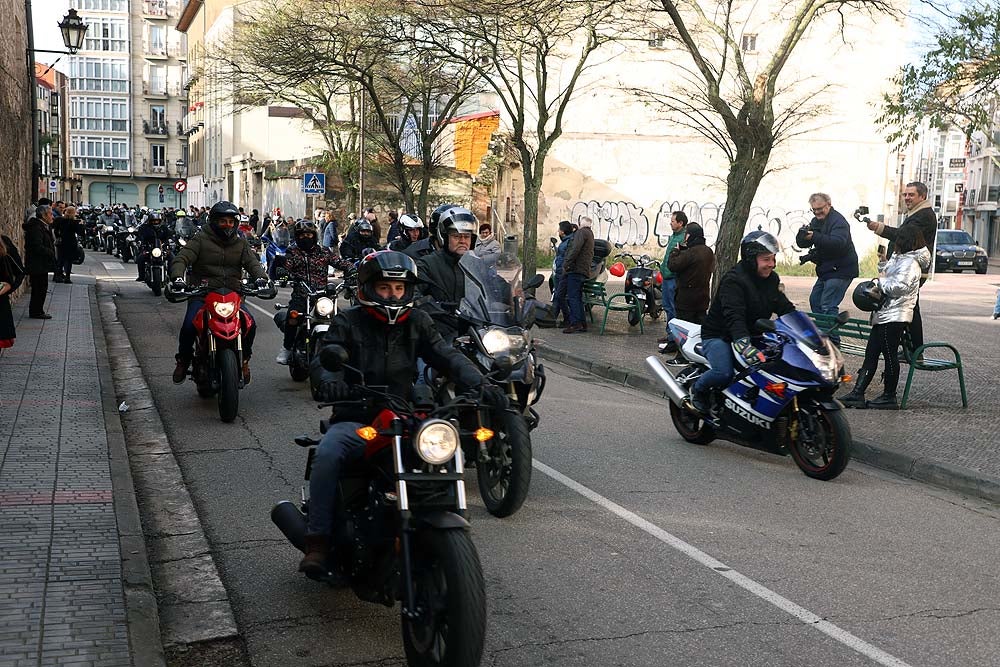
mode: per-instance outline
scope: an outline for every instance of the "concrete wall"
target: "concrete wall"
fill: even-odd
[[[0,190],[0,232],[13,240],[19,249],[23,251],[22,232],[21,225],[30,202],[31,190],[32,153],[30,123],[34,75],[29,76],[26,59],[27,33],[24,2],[20,0],[0,0],[0,16],[4,17],[7,28],[5,39],[0,40],[0,75],[4,81],[0,88],[0,176],[0,183],[5,184]]]

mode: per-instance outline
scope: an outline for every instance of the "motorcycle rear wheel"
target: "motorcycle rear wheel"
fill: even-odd
[[[234,421],[238,413],[239,405],[239,382],[241,371],[235,351],[231,349],[224,349],[218,353],[220,380],[220,387],[218,397],[218,407],[221,420],[226,423]]]
[[[638,325],[642,315],[634,310],[629,310],[627,316],[629,325],[634,326]]]
[[[532,469],[532,451],[529,429],[522,415],[505,412],[501,425],[494,426],[495,436],[487,447],[492,458],[488,461],[476,460],[477,476],[480,492],[487,510],[492,515],[501,518],[514,514],[523,504],[529,491]]]
[[[805,442],[803,437],[807,429],[800,423],[796,436],[789,444],[789,451],[793,459],[802,472],[808,477],[824,481],[832,480],[841,474],[849,462],[852,439],[849,425],[842,411],[827,411],[819,407],[815,413],[807,411],[808,418],[812,419],[813,442]]]
[[[468,532],[461,530],[429,530],[416,533],[413,560],[414,591],[416,604],[423,613],[413,618],[401,617],[401,627],[407,664],[412,667],[433,667],[479,665],[482,655],[485,635],[486,617],[485,586],[479,556]]]
[[[714,429],[698,416],[671,402],[669,408],[673,424],[679,435],[688,442],[699,445],[707,445],[715,439]]]
[[[296,352],[293,350],[293,358],[288,365],[290,375],[293,380],[297,382],[302,382],[309,378],[309,370],[308,366],[304,367],[297,364],[294,360]]]

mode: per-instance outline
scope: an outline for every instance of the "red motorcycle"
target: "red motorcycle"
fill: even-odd
[[[200,397],[207,398],[217,394],[219,414],[222,421],[228,423],[235,420],[239,407],[239,392],[244,386],[242,373],[243,357],[243,336],[255,322],[248,313],[240,309],[242,297],[251,296],[263,299],[274,299],[277,291],[271,282],[259,289],[245,283],[239,292],[222,288],[213,289],[203,286],[181,292],[171,289],[166,292],[167,299],[175,303],[204,296],[206,301],[194,317],[194,324],[197,334],[191,373]]]

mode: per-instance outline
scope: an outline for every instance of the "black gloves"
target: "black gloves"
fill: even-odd
[[[505,392],[498,386],[491,384],[483,384],[483,401],[497,411],[507,410],[509,404],[508,398]]]
[[[255,282],[256,287],[259,291],[267,288],[270,282],[267,278],[258,278]]]
[[[186,281],[182,278],[176,278],[171,283],[171,287],[172,291],[177,292],[181,292],[185,291],[186,287]]]
[[[752,345],[749,338],[745,337],[735,341],[735,349],[747,364],[762,363],[767,360],[766,355]]]
[[[351,396],[351,386],[342,380],[330,380],[321,384],[318,388],[316,394],[317,400],[325,402],[334,402],[348,400]]]

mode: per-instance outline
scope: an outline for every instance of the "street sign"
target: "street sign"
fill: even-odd
[[[177,180],[173,185],[175,191],[180,192],[185,192],[187,185],[185,180]]]
[[[964,169],[966,165],[966,161],[965,158],[949,158],[949,169]]]
[[[54,179],[50,179],[48,182],[48,192],[53,193],[57,192],[58,188],[58,182]]]
[[[957,193],[961,193],[964,192],[964,184],[962,183],[956,183],[954,187],[954,191]]]
[[[302,191],[307,195],[325,195],[325,173],[304,173],[303,180]]]

